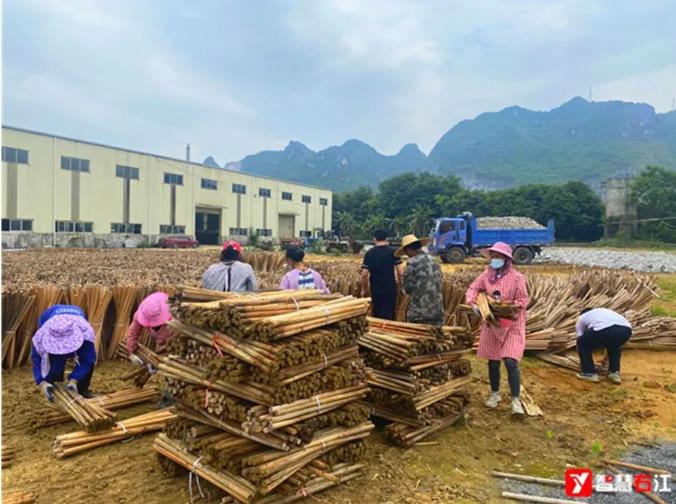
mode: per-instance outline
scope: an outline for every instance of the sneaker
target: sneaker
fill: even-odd
[[[595,383],[596,383],[600,382],[598,374],[594,373],[594,374],[583,373],[579,373],[576,375],[578,379],[587,381]]]
[[[80,392],[80,395],[86,399],[90,399],[96,396],[91,392],[92,391],[87,390]]]
[[[512,400],[511,404],[512,410],[512,414],[520,415],[524,415],[525,413],[523,406],[520,399],[521,398],[515,397]]]
[[[485,403],[487,407],[492,408],[496,408],[498,404],[501,400],[501,397],[499,392],[492,392],[488,399],[487,399]]]
[[[619,372],[615,372],[617,373],[610,373],[608,374],[608,378],[612,383],[617,384],[621,384],[621,378]]]

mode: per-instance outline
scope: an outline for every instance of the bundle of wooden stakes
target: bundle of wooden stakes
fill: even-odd
[[[57,435],[54,446],[54,453],[59,458],[64,458],[108,444],[127,439],[133,436],[162,430],[167,421],[175,419],[177,414],[170,408],[157,410],[118,422],[110,429],[93,433],[85,431],[78,431],[70,433]]]
[[[169,324],[176,337],[170,342],[169,353],[158,365],[159,373],[169,391],[177,401],[177,419],[169,422],[153,446],[167,465],[166,459],[205,479],[238,502],[287,502],[308,486],[313,491],[319,491],[356,477],[365,448],[364,441],[374,426],[368,421],[369,409],[361,403],[368,391],[364,366],[359,354],[357,340],[367,329],[366,315],[370,300],[322,294],[313,290],[270,292],[209,299],[208,293],[180,289],[173,307],[175,317]]]
[[[468,399],[467,390],[470,380],[471,364],[462,357],[471,351],[473,338],[468,328],[444,326],[439,327],[369,318],[369,331],[358,340],[367,366],[367,377],[371,390],[365,404],[372,410],[374,415],[391,421],[385,431],[387,437],[397,445],[409,447],[425,437],[452,424],[464,415],[464,409]]]
[[[54,383],[54,402],[56,406],[69,415],[82,427],[89,432],[94,432],[112,427],[115,423],[116,415],[110,411],[93,401],[88,401],[76,392],[72,391],[60,382]]]

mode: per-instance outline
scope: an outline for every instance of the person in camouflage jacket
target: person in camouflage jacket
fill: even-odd
[[[442,288],[442,276],[439,264],[421,248],[429,241],[425,239],[418,239],[413,235],[407,235],[402,240],[402,245],[394,254],[398,256],[405,255],[409,257],[403,279],[403,289],[410,297],[407,313],[407,321],[435,325],[443,325],[444,319]]]

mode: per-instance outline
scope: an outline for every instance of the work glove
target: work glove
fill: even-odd
[[[131,354],[129,358],[132,363],[138,366],[144,366],[144,362],[143,361],[140,357],[135,354]]]
[[[76,394],[78,394],[78,381],[74,379],[70,379],[66,387],[68,390]]]
[[[479,317],[481,317],[481,312],[479,308],[476,304],[473,304],[472,307],[472,311]]]
[[[49,402],[53,402],[54,398],[53,394],[54,390],[54,389],[53,385],[46,381],[42,381],[39,386],[45,396]]]

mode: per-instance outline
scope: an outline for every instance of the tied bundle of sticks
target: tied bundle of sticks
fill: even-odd
[[[236,296],[204,302],[180,302],[174,306],[174,315],[185,323],[200,328],[207,328],[223,332],[234,337],[243,337],[245,332],[255,322],[270,316],[286,314],[321,305],[330,300],[340,298],[340,295],[325,295],[320,290],[309,290],[266,292]]]
[[[90,399],[85,399],[86,402],[94,404],[109,410],[116,410],[125,408],[147,402],[152,402],[158,400],[158,393],[157,389],[148,387],[144,389],[133,388],[117,391],[107,395],[98,396]],[[51,407],[38,416],[33,423],[33,427],[42,427],[54,425],[67,422],[73,420],[72,416],[58,409]]]
[[[4,490],[2,497],[2,504],[31,504],[35,502],[35,498],[33,494],[29,492],[21,491],[8,491]]]
[[[501,301],[490,295],[485,292],[480,292],[477,297],[475,302],[480,312],[482,320],[488,324],[494,326],[500,326],[499,319],[504,319],[515,320],[520,308],[517,306],[507,301]],[[460,307],[466,311],[470,311],[473,309],[468,305],[460,305]]]
[[[115,426],[110,429],[93,433],[85,431],[80,431],[57,435],[55,440],[54,451],[57,458],[64,458],[109,444],[143,434],[161,430],[169,420],[175,419],[178,415],[170,408],[165,408],[117,422]]]
[[[333,410],[345,404],[359,400],[366,396],[368,389],[364,384],[320,394],[310,398],[298,400],[288,404],[272,406],[266,409],[260,408],[252,408],[248,413],[248,420],[242,425],[246,431],[257,432],[268,432],[299,423],[308,419]]]
[[[450,425],[463,416],[470,379],[471,365],[463,356],[471,351],[472,339],[468,329],[455,327],[436,327],[419,324],[410,324],[369,318],[370,331],[359,339],[367,366],[367,380],[372,389],[365,402],[372,410],[374,415],[393,422],[386,427],[386,436],[398,446],[410,446],[421,439]]]
[[[145,386],[145,385],[155,373],[161,361],[160,356],[142,344],[139,344],[136,353],[143,361],[146,364],[121,377],[122,380],[128,381],[132,381],[136,387],[141,388]]]
[[[2,468],[9,467],[12,463],[15,457],[16,453],[15,448],[3,445],[1,449]]]
[[[54,404],[68,414],[82,427],[89,432],[94,432],[112,427],[115,423],[116,415],[110,411],[95,403],[87,400],[77,393],[72,391],[62,384],[58,382],[54,384]]]

